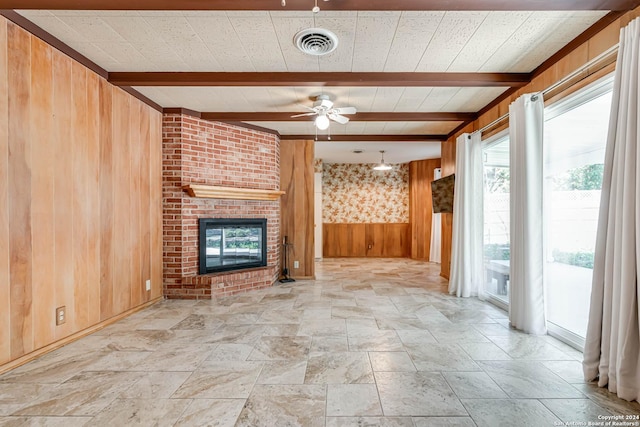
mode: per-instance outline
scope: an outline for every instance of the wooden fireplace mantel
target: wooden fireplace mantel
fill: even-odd
[[[187,184],[182,187],[191,197],[206,198],[240,200],[252,200],[275,201],[286,192],[285,191],[239,188],[206,185],[201,184]]]

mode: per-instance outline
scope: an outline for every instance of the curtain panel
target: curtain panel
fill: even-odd
[[[640,209],[638,195],[640,180],[638,166],[640,159],[640,131],[638,121],[640,93],[640,19],[635,19],[626,27],[621,30],[605,159],[603,182],[596,245],[589,319],[585,345],[583,366],[585,379],[590,381],[597,379],[600,387],[608,386],[609,391],[617,393],[620,398],[628,400],[640,400],[640,345],[638,271],[640,263]]]
[[[524,94],[511,104],[509,110],[510,157],[510,224],[511,246],[509,300],[509,318],[512,326],[525,332],[538,335],[546,334],[546,321],[544,295],[544,240],[543,217],[543,138],[544,104],[542,94]]]
[[[481,138],[480,132],[476,132],[470,135],[465,133],[457,138],[456,145],[456,169],[453,214],[451,273],[449,285],[449,293],[459,297],[482,296],[482,290],[484,281],[483,272],[483,172]]]

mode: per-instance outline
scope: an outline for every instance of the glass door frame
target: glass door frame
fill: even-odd
[[[612,91],[614,76],[612,73],[580,89],[575,93],[571,94],[559,101],[545,108],[544,113],[544,117],[545,121],[554,119],[571,110],[589,102],[607,93]],[[548,313],[544,313],[547,320],[547,330],[549,335],[582,352],[584,348],[585,339],[573,332],[549,320]],[[546,178],[543,191],[544,195],[544,204],[548,206],[547,198],[551,197],[551,193],[547,187]],[[550,250],[548,243],[549,240],[548,229],[545,225],[545,252]],[[545,287],[545,300],[550,295],[547,287],[549,283],[545,273],[544,285]],[[549,219],[548,207],[544,207],[544,216]],[[545,265],[549,254],[545,254]]]
[[[509,129],[507,128],[493,135],[482,141],[483,161],[483,170],[484,168],[484,151],[489,148],[509,139]],[[508,312],[509,308],[509,302],[499,298],[493,294],[486,291],[486,283],[485,283],[482,290],[481,298],[504,310]],[[484,196],[484,182],[483,184],[483,204],[487,202]],[[484,249],[484,235],[485,231],[483,222],[483,251]],[[511,236],[509,236],[509,245],[511,242]]]

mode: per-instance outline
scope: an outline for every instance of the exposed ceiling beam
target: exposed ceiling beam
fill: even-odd
[[[439,142],[446,141],[448,135],[430,135],[408,134],[368,134],[334,134],[330,135],[330,140],[328,134],[318,134],[317,136],[313,134],[299,134],[295,135],[281,135],[280,140],[305,140],[328,141],[335,141],[333,142],[343,141],[352,142],[350,141],[369,142],[389,141],[404,142]]]
[[[484,10],[489,11],[552,10],[631,10],[640,3],[636,0],[427,0],[341,0],[335,1],[320,2],[321,10],[369,10],[392,11],[408,10],[413,11],[442,10]],[[312,0],[286,0],[286,7],[281,6],[281,0],[179,0],[68,0],[0,0],[0,7],[7,9],[45,9],[88,10],[310,10],[313,5]]]
[[[530,75],[526,73],[453,73],[370,72],[183,72],[110,72],[109,82],[118,86],[307,86],[326,86],[361,87],[388,86],[399,87],[521,87],[530,82]]]
[[[385,122],[389,121],[393,122],[402,121],[420,122],[435,121],[453,121],[453,122],[474,120],[478,116],[474,113],[434,112],[415,113],[411,112],[364,112],[348,115],[350,121],[381,122]],[[199,114],[202,119],[218,121],[273,122],[310,121],[314,118],[310,116],[292,117],[294,115],[307,112],[306,111],[296,112],[203,112]]]

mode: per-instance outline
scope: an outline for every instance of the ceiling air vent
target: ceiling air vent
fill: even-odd
[[[325,55],[335,50],[338,44],[338,39],[335,34],[328,30],[320,28],[310,28],[301,31],[296,34],[294,38],[294,42],[298,49],[304,53],[311,55],[318,56]]]

